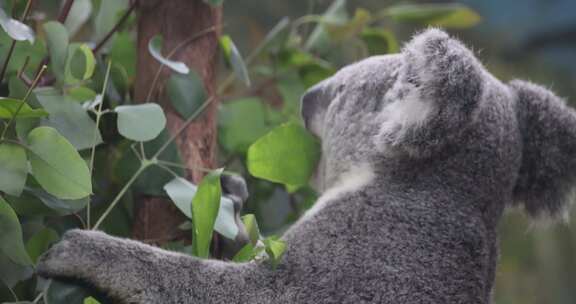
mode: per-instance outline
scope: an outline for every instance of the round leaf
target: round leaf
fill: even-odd
[[[166,87],[171,103],[181,116],[185,118],[189,117],[203,104],[206,98],[206,94],[202,80],[198,74],[194,70],[190,70],[190,73],[185,75],[179,74],[172,74],[167,83]]]
[[[14,262],[26,266],[32,264],[31,260],[26,251],[23,243],[21,227],[17,215],[7,202],[0,196],[0,251],[10,258]]]
[[[66,29],[61,23],[55,21],[51,21],[44,24],[43,27],[46,34],[46,38],[47,46],[50,56],[50,61],[53,72],[61,82],[64,78],[64,72],[68,55],[68,50],[69,38],[68,33]]]
[[[248,170],[252,175],[272,181],[297,186],[306,185],[315,168],[320,156],[320,146],[316,138],[300,125],[295,123],[286,123],[274,129],[251,145],[247,153],[247,162]]]
[[[91,179],[89,170],[85,162],[71,144],[61,135],[55,129],[48,127],[38,127],[30,132],[28,136],[29,150],[29,156],[32,169],[32,173],[37,181],[46,191],[55,196],[64,199],[79,199],[90,195],[92,191]]]
[[[92,77],[95,67],[95,58],[93,53],[91,49],[85,44],[71,44],[68,51],[70,55],[67,60],[65,73],[66,75],[66,81],[69,83],[76,83],[82,80],[86,80]]]
[[[133,105],[119,106],[115,108],[115,111],[118,115],[118,123],[117,123],[120,134],[129,139],[137,141],[148,141],[157,137],[163,130],[166,124],[166,118],[162,109],[159,105],[152,103],[145,103],[147,104]]]
[[[17,20],[11,18],[6,14],[2,8],[0,8],[0,25],[7,34],[13,39],[18,41],[22,41],[27,40],[31,43],[34,43],[34,39],[35,39],[33,30],[31,28]]]
[[[182,62],[170,60],[162,56],[161,52],[162,48],[162,37],[157,35],[150,39],[148,45],[148,49],[151,55],[162,64],[167,66],[173,70],[179,73],[184,74],[188,74],[190,70],[186,64]]]
[[[89,19],[91,15],[93,6],[91,0],[74,0],[69,13],[65,21],[65,25],[69,32],[70,36],[74,36],[80,29]]]
[[[257,139],[265,134],[271,128],[267,126],[266,117],[266,110],[261,100],[257,98],[247,98],[236,100],[226,103],[222,106],[218,117],[220,129],[218,138],[220,142],[227,150],[237,152],[245,153],[249,146]],[[250,119],[245,118],[250,117]]]
[[[33,262],[36,263],[38,257],[48,249],[50,245],[56,242],[59,238],[57,232],[50,228],[44,228],[39,231],[30,238],[27,242],[26,247],[29,254]]]
[[[18,196],[21,194],[26,182],[27,173],[28,169],[25,149],[19,145],[7,143],[2,143],[0,146],[0,190],[11,195]]]

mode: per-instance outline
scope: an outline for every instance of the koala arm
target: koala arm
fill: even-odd
[[[135,241],[113,237],[96,231],[71,230],[64,235],[62,240],[41,257],[37,269],[38,274],[44,277],[71,278],[87,282],[123,303],[199,303],[224,302],[233,303],[239,300],[240,293],[233,295],[233,291],[240,289],[248,291],[249,287],[245,286],[243,277],[254,264],[236,264],[210,260],[202,260],[185,255],[164,250]]]

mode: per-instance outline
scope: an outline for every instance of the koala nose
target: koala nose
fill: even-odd
[[[314,86],[304,93],[301,99],[301,115],[306,126],[308,129],[309,124],[315,113],[317,113],[318,107],[320,103],[319,98],[322,90],[319,86]]]

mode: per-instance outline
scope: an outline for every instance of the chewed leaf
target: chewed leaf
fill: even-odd
[[[184,74],[188,74],[190,70],[186,64],[182,62],[170,60],[161,55],[162,45],[162,36],[156,35],[149,41],[148,45],[148,49],[151,55],[162,64],[167,66],[171,69],[179,73]]]
[[[5,13],[3,9],[0,8],[0,25],[7,34],[13,39],[18,41],[22,41],[26,40],[30,42],[31,44],[34,43],[35,36],[33,30],[29,27],[23,23],[17,20],[11,18]]]

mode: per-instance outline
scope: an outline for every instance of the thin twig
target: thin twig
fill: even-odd
[[[38,74],[33,82],[31,87],[29,87],[27,92],[23,99],[22,98],[22,103],[20,103],[18,107],[14,113],[11,117],[0,136],[0,140],[5,138],[6,133],[13,122],[26,102],[31,93],[38,83],[43,73],[46,71],[47,67],[43,65],[43,67]]]
[[[158,165],[164,165],[162,166],[172,167],[190,170],[193,171],[197,171],[204,172],[208,173],[214,170],[214,169],[199,167],[187,166],[185,165],[172,162],[163,160],[157,160]],[[222,171],[222,175],[237,175],[236,173],[227,171]]]
[[[106,43],[112,36],[113,34],[119,30],[119,29],[128,18],[135,8],[137,3],[137,1],[133,1],[128,9],[119,20],[113,27],[97,44],[93,49],[93,53],[98,53],[98,52]]]
[[[71,9],[74,2],[74,0],[67,0],[61,10],[57,19],[57,21],[63,24],[64,24],[69,14]]]
[[[90,176],[92,176],[94,167],[94,163],[97,137],[99,133],[99,126],[102,115],[102,106],[104,102],[103,99],[105,95],[108,85],[109,78],[111,69],[111,61],[108,61],[108,63],[104,81],[103,86],[100,97],[95,98],[102,98],[97,106],[96,113],[96,119],[94,131],[90,161]],[[89,198],[86,208],[87,226],[86,224],[87,229],[90,229],[91,221],[91,201]]]

